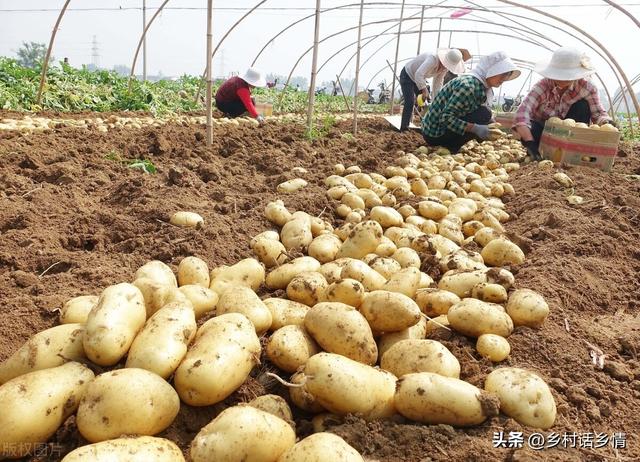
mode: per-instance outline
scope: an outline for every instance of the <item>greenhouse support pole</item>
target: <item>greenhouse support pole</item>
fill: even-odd
[[[207,34],[206,57],[206,77],[207,81],[206,92],[206,145],[211,147],[213,138],[212,125],[212,60],[211,56],[212,48],[212,4],[213,0],[207,0]]]
[[[146,38],[146,34],[143,40],[143,77],[142,75],[143,82],[146,81],[147,71],[147,57]],[[146,0],[143,0],[142,14],[143,24],[143,34],[146,24]]]
[[[44,60],[42,67],[42,72],[38,91],[36,101],[37,105],[40,105],[45,81],[48,64],[50,58],[53,45],[58,28],[62,18],[71,0],[66,0],[66,1],[62,8],[54,26],[48,47],[45,55]]]
[[[425,6],[423,5],[422,7],[420,23],[420,27],[418,39],[417,54],[418,55],[420,54],[421,48],[422,35],[423,31],[424,18]]]
[[[348,99],[345,92],[343,87],[341,83],[340,77],[336,75],[337,83],[339,87],[341,93],[345,102],[345,106],[346,106],[348,112],[350,112],[352,110],[349,104]]]
[[[442,18],[439,19],[438,33],[437,42],[437,47],[435,48],[439,48],[440,46],[441,37],[442,23]]]
[[[397,73],[397,69],[399,50],[400,41],[403,19],[404,12],[405,0],[402,1],[401,12],[398,27],[396,46],[394,62],[393,71],[392,86],[390,100],[390,114],[394,114],[393,113],[395,94],[395,78]]]
[[[361,0],[359,16],[358,32],[357,51],[356,61],[355,84],[355,89],[353,99],[353,135],[357,137],[357,123],[358,101],[357,102],[358,95],[358,91],[359,75],[360,67],[361,45],[362,20],[363,16],[363,12],[364,0]]]
[[[317,61],[319,37],[320,21],[320,14],[321,0],[316,0],[315,17],[315,21],[314,42],[313,49],[312,66],[310,83],[308,101],[307,124],[307,134],[311,135],[313,124],[313,114],[315,99],[315,87],[317,68]]]

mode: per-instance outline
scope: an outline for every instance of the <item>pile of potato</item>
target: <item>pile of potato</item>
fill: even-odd
[[[550,309],[540,294],[527,289],[513,290],[514,276],[506,267],[524,262],[524,252],[504,235],[504,224],[509,218],[500,197],[514,193],[507,172],[517,168],[523,154],[507,139],[472,146],[460,155],[435,155],[422,147],[414,154],[402,154],[382,174],[361,172],[360,167],[336,165],[334,174],[326,178],[327,194],[336,201],[336,213],[345,220],[338,226],[304,212],[288,210],[280,199],[267,204],[264,215],[277,227],[251,238],[250,246],[256,257],[211,269],[203,259],[193,256],[180,261],[176,275],[168,265],[154,260],[139,268],[129,281],[105,288],[99,296],[84,295],[65,302],[60,314],[60,325],[36,334],[0,366],[0,423],[0,458],[23,456],[51,437],[70,415],[75,414],[78,431],[91,443],[68,454],[64,460],[130,460],[183,461],[183,455],[175,443],[155,436],[172,424],[182,404],[207,407],[225,400],[246,381],[263,355],[288,377],[290,401],[298,408],[319,416],[357,414],[370,421],[400,415],[419,423],[476,426],[501,411],[524,425],[545,429],[555,424],[556,404],[545,381],[533,372],[513,367],[499,367],[486,377],[484,390],[460,379],[461,363],[445,345],[428,337],[443,328],[477,340],[477,353],[497,363],[510,355],[508,337],[515,326],[541,327]],[[189,450],[192,461],[364,461],[361,455],[340,438],[321,430],[297,443],[292,411],[282,397],[267,395],[223,411],[196,435]],[[284,291],[282,297],[259,297],[257,291],[266,287],[267,292]],[[108,371],[96,376],[87,364],[96,364]]]

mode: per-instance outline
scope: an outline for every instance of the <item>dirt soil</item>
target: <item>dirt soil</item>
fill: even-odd
[[[272,227],[263,216],[264,205],[278,196],[274,189],[279,182],[295,177],[292,167],[306,167],[309,186],[293,196],[281,196],[290,210],[300,209],[335,221],[332,202],[326,198],[322,182],[336,162],[360,165],[365,171],[379,171],[394,159],[396,150],[413,150],[423,141],[417,133],[396,134],[382,120],[361,121],[359,141],[342,135],[350,130],[348,122],[335,127],[321,140],[306,142],[301,125],[272,125],[260,128],[216,126],[212,149],[204,147],[204,127],[171,125],[153,129],[111,131],[107,133],[66,128],[25,136],[18,133],[0,133],[0,362],[8,357],[33,334],[57,324],[58,310],[69,297],[98,293],[108,285],[131,280],[137,267],[156,258],[176,268],[182,258],[193,255],[203,258],[212,267],[251,256],[248,244],[250,237]],[[577,461],[640,460],[640,300],[640,181],[624,175],[640,175],[640,147],[624,146],[611,174],[584,168],[565,169],[577,184],[575,193],[586,198],[582,205],[570,205],[549,172],[528,165],[513,174],[512,182],[517,194],[506,203],[512,218],[505,227],[526,253],[526,263],[512,269],[519,288],[532,288],[545,296],[552,310],[542,329],[517,328],[509,339],[513,353],[503,364],[536,370],[550,385],[558,406],[558,417],[551,433],[625,432],[627,448],[569,449],[492,448],[493,432],[524,432],[525,439],[535,431],[501,415],[470,429],[414,424],[402,419],[391,422],[366,422],[355,416],[329,422],[329,430],[340,435],[371,461]],[[195,409],[184,404],[176,420],[162,435],[186,450],[196,433],[225,407],[270,392],[288,396],[283,387],[264,373],[276,369],[265,361],[240,390],[219,405]],[[440,332],[435,334],[460,360],[463,379],[480,386],[494,365],[478,356],[471,339]],[[50,441],[49,454],[29,460],[55,460],[83,443],[72,416]],[[206,219],[201,230],[180,229],[167,222],[176,210],[195,210]],[[158,173],[148,174],[106,157],[125,159],[148,158],[156,165]],[[310,415],[297,413],[298,436],[311,433]],[[593,365],[590,351],[605,354],[603,370]]]

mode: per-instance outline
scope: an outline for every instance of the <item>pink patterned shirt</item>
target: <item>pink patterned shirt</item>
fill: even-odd
[[[543,123],[552,116],[564,118],[572,105],[583,98],[588,102],[591,113],[591,122],[599,124],[606,120],[611,120],[600,101],[597,88],[591,83],[584,79],[577,80],[561,94],[551,79],[544,78],[534,85],[517,110],[514,121],[514,126],[531,126],[531,120]]]

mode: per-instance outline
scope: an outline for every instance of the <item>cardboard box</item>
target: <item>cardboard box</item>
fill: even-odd
[[[549,159],[556,163],[562,163],[574,165],[594,167],[607,172],[611,170],[617,152],[621,133],[587,128],[565,126],[561,123],[551,123],[547,120],[541,139],[539,151],[543,158]]]
[[[272,116],[273,114],[273,105],[269,103],[267,103],[257,102],[255,105],[257,113],[261,115],[266,117],[267,116]]]

